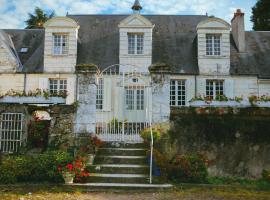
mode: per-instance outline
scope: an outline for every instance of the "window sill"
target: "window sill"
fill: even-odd
[[[209,59],[217,59],[226,58],[226,56],[222,55],[205,55],[202,57]]]
[[[64,57],[69,56],[69,54],[52,54],[53,57]]]

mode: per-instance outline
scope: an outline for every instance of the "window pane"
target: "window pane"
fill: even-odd
[[[58,93],[62,92],[60,93],[65,92],[67,91],[67,80],[65,79],[50,79],[49,82],[49,90],[50,94],[60,94]]]
[[[138,34],[137,37],[137,54],[143,54],[144,39],[144,35],[142,34]]]
[[[102,110],[103,108],[103,104],[104,88],[104,84],[103,79],[99,79],[97,89],[96,104],[96,109],[98,110]]]
[[[67,54],[68,52],[68,36],[66,35],[62,35],[62,54]]]
[[[54,34],[53,36],[54,40],[53,53],[56,55],[60,55],[67,54],[68,52],[68,35],[60,34]]]
[[[214,37],[214,55],[220,55],[220,36],[216,35]]]
[[[130,89],[126,89],[126,109],[129,110],[134,110],[134,90]]]
[[[216,87],[216,98],[221,98],[219,97],[224,95],[224,81],[215,81]]]
[[[137,110],[144,110],[144,90],[137,90]]]
[[[186,91],[185,80],[171,80],[170,85],[170,105],[173,106],[185,106],[186,104]]]
[[[135,34],[128,34],[128,54],[135,54]]]
[[[207,34],[206,37],[206,55],[221,55],[221,37],[220,35],[212,34]]]
[[[213,50],[212,45],[213,47],[212,39],[212,35],[207,34],[206,37],[206,55],[213,55]]]
[[[211,99],[215,98],[214,97],[214,90],[213,85],[214,87],[214,82],[210,80],[207,80],[206,83],[206,97],[210,98]]]

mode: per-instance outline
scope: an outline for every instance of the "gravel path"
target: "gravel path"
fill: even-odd
[[[219,189],[204,189],[194,188],[183,190],[178,189],[173,191],[156,192],[136,191],[105,192],[94,192],[84,193],[79,190],[73,191],[72,193],[68,193],[60,190],[59,189],[50,191],[50,189],[46,190],[37,190],[34,192],[28,192],[30,191],[34,191],[33,188],[15,189],[8,188],[0,190],[0,200],[270,200],[270,191],[266,192],[253,191],[240,189],[231,190]]]

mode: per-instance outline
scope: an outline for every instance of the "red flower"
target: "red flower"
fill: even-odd
[[[61,166],[57,166],[59,167],[57,168],[60,173],[62,171],[62,167]]]
[[[71,164],[67,164],[66,168],[67,167],[71,172],[73,168],[73,165]]]

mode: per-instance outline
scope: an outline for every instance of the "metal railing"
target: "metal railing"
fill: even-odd
[[[152,184],[152,175],[153,161],[153,144],[154,146],[153,135],[152,124],[150,121],[150,131],[151,135],[150,150],[150,184]]]

